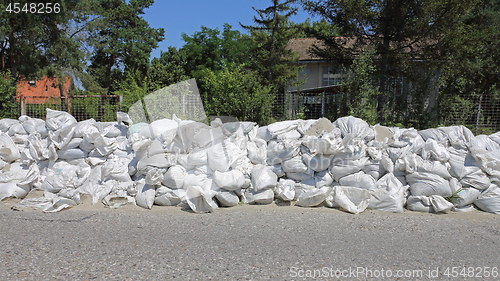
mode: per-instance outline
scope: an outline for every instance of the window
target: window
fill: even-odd
[[[342,84],[343,80],[347,78],[347,74],[345,70],[341,67],[335,67],[329,66],[327,67],[323,67],[322,80],[322,86],[326,86],[337,85]]]

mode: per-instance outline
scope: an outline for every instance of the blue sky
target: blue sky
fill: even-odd
[[[157,28],[161,27],[165,29],[165,37],[164,41],[160,42],[158,48],[153,50],[152,57],[160,57],[160,51],[166,51],[169,46],[182,47],[184,43],[181,38],[181,34],[193,35],[195,32],[200,31],[202,25],[212,29],[219,28],[220,31],[225,23],[229,23],[233,28],[245,32],[240,26],[239,22],[246,25],[253,25],[253,17],[258,14],[251,8],[263,9],[271,5],[271,0],[213,0],[209,1],[205,0],[156,0],[154,4],[146,10],[143,16],[149,23],[151,27]],[[310,16],[303,11],[299,11],[298,15],[291,19],[296,22],[303,22]]]

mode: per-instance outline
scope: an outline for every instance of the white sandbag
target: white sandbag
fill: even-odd
[[[339,179],[348,175],[356,173],[362,170],[364,166],[368,163],[369,159],[368,157],[364,157],[359,159],[350,160],[352,159],[343,159],[335,157],[330,168],[331,174],[337,182]]]
[[[47,109],[46,120],[45,124],[47,128],[53,131],[55,131],[76,125],[77,121],[72,115],[66,112],[53,110],[48,108]]]
[[[138,161],[137,166],[137,170],[142,173],[145,174],[145,172],[151,167],[168,169],[167,168],[177,164],[177,157],[176,155],[168,154],[158,154],[150,157],[144,157]]]
[[[299,173],[312,174],[313,172],[304,162],[300,156],[297,156],[290,159],[284,161],[281,165],[282,168],[284,172],[289,173]]]
[[[243,174],[243,173],[237,170],[232,170],[224,173],[216,171],[215,170],[213,178],[216,184],[221,188],[228,191],[232,191],[237,190],[243,187],[245,183],[245,178]]]
[[[188,190],[186,189],[190,186],[200,186],[204,187],[207,181],[207,175],[205,174],[198,174],[193,170],[188,170],[187,172],[186,170],[186,175],[184,181],[183,189]]]
[[[491,151],[500,150],[500,143],[495,142],[493,139],[494,137],[492,138],[486,135],[478,135],[480,136],[476,136],[474,140],[472,145],[476,146],[480,149]]]
[[[121,206],[130,204],[132,205],[136,205],[136,201],[134,197],[125,195],[108,194],[108,195],[103,198],[102,202],[106,208],[115,209],[121,207]]]
[[[292,180],[284,179],[280,179],[277,185],[274,189],[275,197],[284,201],[292,201],[295,197],[295,182]]]
[[[331,132],[334,128],[334,127],[331,121],[326,118],[321,117],[317,120],[312,120],[313,122],[308,128],[300,129],[304,131],[303,133],[304,135],[315,136],[319,136],[325,133],[327,133]]]
[[[373,189],[369,190],[371,197],[369,203],[368,208],[388,212],[403,212],[403,208],[406,202],[405,193],[407,189],[407,186],[403,186],[400,182],[392,173],[388,173],[378,180]]]
[[[339,179],[338,181],[339,185],[344,186],[349,186],[361,188],[366,189],[370,189],[374,188],[376,181],[372,176],[368,175],[361,171],[354,174],[348,175]]]
[[[321,188],[324,186],[330,186],[332,185],[334,181],[333,178],[329,172],[330,171],[325,171],[321,172],[315,173],[314,178],[316,188]]]
[[[17,125],[15,124],[20,124],[20,121],[15,119],[10,119],[6,118],[0,120],[0,131],[3,133],[8,133],[8,132],[11,127]]]
[[[373,129],[369,126],[367,122],[361,119],[352,116],[343,117],[338,119],[333,123],[334,127],[339,128],[344,138],[349,135],[355,138],[363,139],[369,141],[375,138],[375,133]]]
[[[489,175],[494,177],[500,178],[500,150],[489,151],[473,146],[469,147],[472,157],[481,165],[481,169]]]
[[[421,172],[423,173],[416,172],[414,173],[406,175],[406,179],[410,187],[411,194],[414,196],[424,196],[439,195],[445,197],[452,196],[452,191],[450,187],[449,181],[439,176],[429,173]]]
[[[9,128],[8,133],[9,136],[20,135],[26,135],[28,134],[24,128],[22,124],[18,123],[13,125]]]
[[[263,140],[267,143],[268,142],[272,139],[272,136],[268,128],[268,126],[262,126],[264,127],[259,127],[257,130],[256,138]]]
[[[162,186],[158,188],[157,187],[156,196],[154,200],[154,204],[162,206],[176,206],[181,203],[181,202],[184,198],[186,193],[186,191],[182,189],[179,189],[173,190],[164,186]]]
[[[186,201],[192,210],[197,213],[204,213],[213,212],[217,207],[217,205],[213,198],[215,196],[216,192],[212,190],[206,190],[199,186],[189,186],[186,191]]]
[[[468,150],[455,148],[453,147],[449,147],[448,150],[450,154],[449,165],[450,163],[450,174],[457,179],[461,179],[468,174],[469,174],[480,169],[481,163],[476,160]]]
[[[489,135],[489,138],[493,141],[497,143],[499,146],[500,144],[500,131],[498,132],[497,132],[493,134]]]
[[[447,213],[451,211],[454,207],[454,205],[441,196],[439,195],[432,195],[430,196],[429,197],[430,203],[434,211],[434,212],[438,213],[440,212]]]
[[[315,189],[307,192],[302,193],[297,199],[296,205],[306,207],[314,207],[319,205],[323,203],[330,193],[331,193],[332,189],[331,187],[326,186],[319,189]]]
[[[12,140],[8,135],[4,133],[0,133],[0,159],[6,162],[13,162],[19,159],[20,159],[20,154],[19,150],[15,144]]]
[[[211,169],[215,171],[224,172],[228,171],[231,165],[231,161],[228,149],[227,150],[225,142],[221,142],[210,146],[207,150],[208,163]]]
[[[259,191],[254,191],[247,189],[244,194],[245,197],[248,204],[258,204],[263,205],[270,204],[273,202],[274,198],[274,191],[271,189],[267,189]]]
[[[371,176],[376,180],[377,180],[382,176],[385,174],[385,170],[380,160],[369,160],[363,168],[362,171],[367,174]]]
[[[232,207],[238,205],[240,201],[239,197],[233,192],[225,190],[221,190],[216,193],[215,197],[220,204],[224,207]]]
[[[300,133],[296,130],[292,130],[285,133],[279,134],[276,137],[276,139],[281,141],[282,140],[297,140],[301,137],[301,133]]]
[[[368,206],[371,196],[368,190],[358,188],[354,187],[342,186],[336,186],[333,188],[334,196],[334,200],[337,205],[346,211],[351,213],[356,214],[363,212]]]
[[[184,184],[184,180],[186,176],[186,169],[183,167],[179,165],[175,165],[175,166],[170,167],[164,175],[164,180],[163,178],[162,184],[172,189],[180,189],[182,188]]]
[[[276,174],[268,167],[264,165],[260,164],[258,164],[253,167],[251,174],[251,182],[253,187],[253,191],[260,191],[266,189],[272,189],[277,185],[278,181]]]
[[[57,153],[58,159],[66,160],[79,159],[83,159],[87,157],[88,155],[89,154],[85,151],[81,149],[77,148],[72,148],[74,149],[57,150]]]
[[[319,172],[327,170],[331,164],[333,157],[333,155],[325,155],[319,154],[313,155],[309,153],[303,153],[302,158],[303,162],[311,169],[316,172]]]
[[[463,187],[472,187],[479,190],[484,190],[490,187],[491,183],[491,182],[488,176],[481,170],[475,170],[477,171],[471,173],[464,176],[460,181]]]
[[[466,148],[466,147],[470,141],[474,138],[474,134],[471,131],[471,130],[466,127],[462,125],[458,126],[442,127],[438,128],[438,129],[443,132],[446,137],[451,145],[457,147]]]
[[[152,123],[145,126],[144,125],[142,129],[139,133],[139,135],[147,138],[152,139],[158,138],[162,140],[162,141],[166,143],[170,143],[174,139],[177,134],[177,132],[179,125],[176,121],[169,119],[161,119],[152,122]]]
[[[267,127],[270,133],[272,138],[276,138],[279,135],[296,129],[298,125],[299,120],[288,120],[286,121],[276,122],[269,125]]]
[[[53,213],[58,212],[64,209],[72,207],[77,205],[77,204],[74,200],[66,198],[60,197],[55,197],[51,199],[50,204],[45,205],[45,206],[42,210],[43,212],[48,213]]]
[[[500,214],[500,189],[497,184],[492,184],[489,188],[481,193],[477,200],[474,201],[474,205],[478,207],[480,209],[484,211],[496,214]]]
[[[115,180],[123,182],[127,182],[131,181],[129,173],[128,165],[130,161],[128,158],[111,157],[106,161],[102,167],[102,181]]]
[[[268,165],[274,165],[279,164],[286,160],[297,156],[300,150],[300,143],[296,141],[292,141],[288,140],[278,141],[273,140],[268,143],[267,150],[267,161]]]
[[[277,165],[268,166],[277,176],[279,178],[283,177],[284,175],[285,177],[285,172],[283,170],[281,166],[281,164],[275,164]]]
[[[23,198],[29,193],[30,189],[31,188],[27,185],[23,185],[19,186],[16,182],[9,182],[5,183],[0,183],[0,201],[5,200],[3,199],[12,197],[16,198]]]
[[[161,185],[162,182],[164,178],[164,174],[166,173],[166,169],[155,168],[151,168],[146,172],[145,179],[145,183],[152,186],[156,186]]]
[[[154,203],[156,191],[155,187],[144,183],[139,183],[137,186],[137,193],[135,196],[137,206],[139,206],[146,209],[151,209]]]
[[[422,149],[421,154],[423,159],[428,160],[434,160],[444,162],[449,160],[450,156],[450,155],[447,150],[443,145],[432,139],[428,139],[425,143]]]
[[[299,182],[312,179],[314,175],[314,173],[311,169],[310,173],[294,173],[290,172],[286,173],[286,178],[291,179],[295,181]]]
[[[431,205],[430,198],[427,196],[409,196],[407,200],[406,208],[412,211],[429,213],[433,212],[433,208]]]
[[[318,188],[315,187],[315,182],[313,178],[311,178],[304,181],[298,182],[295,183],[295,193],[294,200],[296,200],[304,193],[312,191]]]
[[[481,195],[481,191],[478,190],[474,188],[463,188],[455,194],[451,200],[455,207],[460,208],[465,207],[475,202],[477,198]]]
[[[193,139],[191,144],[193,148],[197,148],[198,149],[207,147],[213,143],[218,143],[224,141],[225,137],[225,136],[221,127],[216,128],[204,127],[194,135]]]
[[[439,161],[425,160],[417,154],[408,154],[402,159],[404,163],[405,168],[404,168],[407,173],[420,172],[424,172],[431,173],[446,179],[450,179],[452,177],[448,170],[448,166],[442,162]]]
[[[264,140],[260,139],[254,139],[256,140],[247,143],[248,158],[249,158],[252,163],[257,164],[266,164],[267,156],[267,144]]]
[[[91,173],[91,169],[89,165],[85,163],[84,159],[78,159],[71,162],[61,161],[56,162],[54,165],[46,170],[45,179],[41,185],[41,189],[45,190],[52,193],[58,193],[61,189],[70,188],[78,188],[84,184],[89,177]]]

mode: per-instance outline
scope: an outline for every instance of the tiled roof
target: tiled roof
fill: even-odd
[[[303,61],[306,60],[320,60],[323,59],[319,57],[312,53],[311,50],[313,45],[322,46],[323,44],[320,40],[313,38],[294,38],[289,41],[287,45],[287,49],[289,49],[298,54],[299,58],[299,60]]]

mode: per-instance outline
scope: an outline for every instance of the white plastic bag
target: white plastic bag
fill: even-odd
[[[291,201],[294,199],[295,195],[295,182],[292,180],[284,179],[280,179],[277,185],[274,190],[275,194],[275,197],[280,199],[284,201]]]
[[[216,171],[214,172],[214,176],[213,178],[216,184],[221,188],[228,191],[234,191],[240,189],[244,186],[245,182],[245,178],[242,172],[241,172],[237,170],[230,170],[232,171],[224,172],[220,172]]]
[[[296,205],[306,207],[312,207],[317,206],[323,203],[330,193],[331,193],[332,189],[331,187],[326,186],[319,189],[314,189],[310,191],[302,193],[297,199]]]
[[[175,166],[170,167],[164,175],[164,178],[162,182],[164,185],[172,189],[180,189],[182,188],[184,184],[184,180],[186,176],[186,172],[185,168],[179,165],[175,165]]]
[[[406,179],[410,187],[411,194],[415,196],[424,196],[439,195],[445,197],[452,196],[452,191],[450,187],[449,181],[439,176],[435,175],[431,173],[422,173],[416,172],[414,173],[406,175]]]
[[[488,189],[482,192],[478,199],[474,201],[474,205],[475,205],[480,209],[484,211],[496,214],[500,214],[500,189],[497,184],[492,184]]]
[[[338,181],[339,185],[344,186],[349,186],[361,188],[366,189],[370,189],[374,188],[376,181],[372,176],[368,175],[361,171],[354,174],[348,175],[339,179]]]
[[[199,213],[204,213],[213,212],[217,207],[217,205],[213,199],[216,194],[216,192],[212,190],[206,190],[199,186],[189,186],[186,191],[186,200],[189,206],[194,212]]]
[[[4,133],[0,133],[0,159],[6,162],[13,162],[19,159],[20,159],[20,153],[18,148],[12,140],[8,135]]]
[[[153,205],[155,198],[156,191],[154,186],[143,183],[139,183],[137,186],[137,194],[135,195],[136,201],[137,206],[139,206],[146,209],[151,209]]]
[[[368,207],[371,196],[368,190],[358,188],[354,187],[342,186],[336,186],[333,188],[334,196],[334,200],[337,205],[346,211],[355,214],[361,213]]]
[[[272,189],[267,189],[259,191],[254,191],[247,189],[244,194],[245,197],[248,204],[258,204],[263,205],[270,204],[273,202],[274,198],[274,193]]]
[[[251,180],[253,188],[253,191],[259,191],[267,189],[273,189],[277,184],[277,177],[275,173],[269,168],[267,166],[260,164],[258,164],[253,167],[251,174]]]

